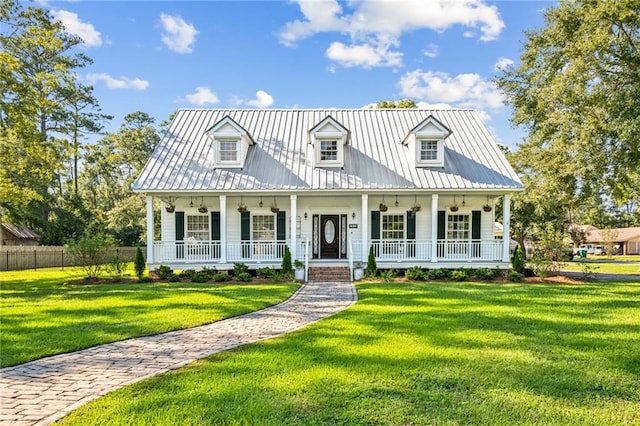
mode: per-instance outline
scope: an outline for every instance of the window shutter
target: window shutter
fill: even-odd
[[[480,240],[481,238],[481,211],[477,210],[478,211],[474,210],[472,213],[471,233],[473,241],[474,240]]]
[[[245,212],[241,213],[241,239],[242,241],[246,241],[250,240],[250,212],[246,211],[248,212]]]
[[[442,210],[439,210],[437,216],[437,239],[440,240],[444,240],[446,237],[446,211]]]
[[[380,211],[374,211],[371,211],[371,238],[372,240],[376,240],[380,239]]]
[[[211,240],[214,241],[220,241],[221,237],[220,222],[220,212],[218,211],[212,211],[211,214]]]
[[[407,212],[407,227],[406,238],[409,240],[415,240],[416,236],[416,219],[415,212],[411,210]]]
[[[175,211],[175,240],[178,241],[183,241],[184,239],[184,212]]]
[[[277,213],[276,228],[276,235],[277,241],[282,241],[286,240],[286,212],[284,211],[280,211]]]

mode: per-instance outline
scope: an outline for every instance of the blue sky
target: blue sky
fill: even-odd
[[[67,30],[82,37],[85,42],[80,49],[95,61],[80,71],[80,79],[86,84],[92,84],[103,111],[115,117],[107,130],[116,130],[125,114],[141,110],[162,121],[178,108],[360,108],[381,100],[411,98],[423,106],[470,108],[478,110],[485,123],[498,142],[513,147],[522,137],[522,132],[512,128],[508,122],[511,112],[491,82],[497,68],[518,62],[524,39],[523,31],[542,27],[544,9],[556,3],[543,1],[421,0],[413,1],[369,0],[342,2],[331,0],[308,1],[47,1],[41,4],[65,24]]]

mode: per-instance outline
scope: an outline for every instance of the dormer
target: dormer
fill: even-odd
[[[321,121],[309,130],[309,142],[313,147],[314,166],[319,167],[340,167],[344,166],[344,146],[348,143],[350,134],[349,130],[331,116],[328,116]]]
[[[431,115],[409,132],[402,143],[408,146],[410,150],[414,155],[416,167],[444,167],[444,141],[452,132],[443,124]]]
[[[214,148],[214,167],[219,168],[242,168],[248,152],[249,146],[254,144],[252,137],[245,129],[227,115],[207,131],[207,136],[212,139]]]

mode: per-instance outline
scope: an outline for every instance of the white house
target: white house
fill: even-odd
[[[134,184],[133,190],[147,195],[147,259],[151,270],[163,263],[177,269],[211,267],[230,270],[236,262],[244,262],[251,268],[280,265],[285,246],[290,248],[293,258],[304,261],[307,266],[348,266],[365,261],[372,246],[379,267],[400,269],[416,265],[426,268],[509,267],[509,240],[494,235],[495,201],[503,197],[504,235],[509,235],[510,194],[523,189],[521,181],[473,110],[377,109],[320,109],[264,110],[187,109],[177,111],[165,135]],[[161,199],[161,240],[154,240],[154,199]]]

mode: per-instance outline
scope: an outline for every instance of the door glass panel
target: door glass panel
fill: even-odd
[[[330,244],[334,241],[335,235],[335,225],[332,220],[328,220],[325,224],[324,231],[325,241],[329,244]]]

